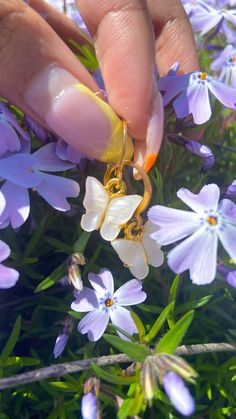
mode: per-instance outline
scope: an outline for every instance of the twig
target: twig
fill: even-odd
[[[46,379],[51,378],[60,377],[65,375],[83,371],[91,368],[92,364],[95,363],[100,366],[106,366],[119,363],[128,363],[134,361],[124,354],[119,354],[117,355],[112,355],[95,358],[58,364],[28,372],[6,378],[0,379],[0,390],[11,388],[21,385]],[[177,348],[175,354],[179,356],[187,356],[206,353],[221,352],[236,352],[236,345],[225,343],[210,343],[208,344],[184,345]]]

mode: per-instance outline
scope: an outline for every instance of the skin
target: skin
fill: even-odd
[[[94,0],[76,0],[80,12],[94,38],[94,44],[105,83],[108,99],[111,106],[118,115],[128,122],[129,132],[134,138],[144,140],[146,133],[150,107],[154,89],[153,71],[156,63],[160,75],[165,75],[172,64],[178,61],[182,72],[189,72],[198,69],[198,64],[192,32],[188,19],[180,2],[175,0],[98,0],[99,7],[94,7]],[[80,64],[67,44],[67,39],[72,38],[81,45],[85,42],[85,38],[72,22],[65,15],[61,14],[42,0],[30,0],[28,5],[20,0],[0,0],[0,94],[16,105],[36,120],[45,126],[45,122],[41,120],[25,103],[24,94],[29,80],[42,68],[50,62],[55,62],[75,76],[94,92],[99,91],[98,87],[86,69]],[[143,147],[138,140],[136,148]]]

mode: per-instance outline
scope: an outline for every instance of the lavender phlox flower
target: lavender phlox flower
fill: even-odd
[[[0,215],[0,228],[5,228],[10,222],[13,228],[16,228],[23,224],[28,217],[30,208],[28,188],[33,188],[52,206],[56,209],[62,211],[66,211],[70,209],[70,205],[67,201],[67,197],[77,197],[79,193],[79,184],[73,180],[46,173],[46,171],[53,172],[66,170],[75,166],[73,164],[60,160],[55,153],[55,149],[56,145],[53,143],[49,143],[32,154],[26,153],[20,153],[4,158],[0,159],[0,176],[6,180],[1,189],[1,192],[4,196],[6,203],[4,210]]]
[[[30,130],[36,137],[37,139],[42,141],[45,142],[49,140],[50,142],[53,138],[53,135],[41,125],[29,116],[27,115],[25,115],[24,120],[25,123]]]
[[[200,0],[181,0],[182,3],[187,14],[191,17],[191,15],[195,13],[199,10],[201,11],[202,7],[204,10],[208,10],[208,4],[210,5],[214,4],[214,0],[208,0],[208,2]]]
[[[96,395],[92,392],[89,392],[82,397],[81,405],[81,409],[82,419],[98,419],[99,416],[97,399]]]
[[[190,114],[192,114],[194,122],[197,124],[201,124],[207,122],[210,118],[212,112],[209,97],[209,91],[225,106],[236,110],[236,89],[233,88],[221,82],[216,80],[211,76],[203,72],[197,71],[183,75],[174,75],[163,77],[158,80],[158,86],[160,90],[165,92],[163,97],[164,105],[166,105],[173,100],[173,106],[178,118],[183,118]]]
[[[99,413],[99,402],[98,397],[97,399],[99,393],[100,381],[94,377],[89,377],[91,378],[87,379],[84,385],[84,395],[81,402],[81,409],[82,419],[98,419],[101,417]]]
[[[164,260],[164,255],[158,243],[150,237],[151,233],[157,231],[157,227],[148,220],[143,227],[143,230],[141,235],[137,237],[125,238],[117,239],[112,241],[111,244],[114,249],[117,253],[119,257],[124,264],[136,278],[140,279],[144,279],[148,275],[149,271],[149,265],[156,267],[158,267],[163,264]]]
[[[212,6],[208,4],[208,5],[197,7],[191,15],[190,19],[193,30],[197,32],[200,32],[201,36],[205,35],[207,33],[211,30],[218,26],[219,29],[222,28],[222,23],[226,24],[230,23],[231,24],[236,25],[236,9],[228,9],[220,7]]]
[[[189,190],[182,188],[177,192],[177,196],[195,212],[179,210],[158,205],[154,206],[148,211],[148,219],[161,228],[150,236],[154,239],[161,245],[165,245],[170,244],[185,238],[185,240],[170,251],[168,255],[168,264],[175,273],[181,273],[189,269],[192,282],[199,285],[208,284],[214,280],[216,273],[218,240],[219,238],[224,248],[231,258],[236,262],[236,205],[228,199],[224,199],[219,202],[220,194],[220,190],[218,186],[214,184],[204,185],[198,194],[193,194]]]
[[[72,319],[68,317],[69,318],[66,318],[64,323],[62,333],[61,333],[57,336],[53,351],[54,357],[57,358],[62,354],[66,347],[68,340],[70,334],[71,334],[73,327],[73,323]]]
[[[234,180],[227,188],[225,195],[228,198],[235,198],[236,196],[236,180]]]
[[[79,164],[83,158],[87,158],[88,157],[81,153],[77,150],[77,149],[69,144],[67,144],[64,140],[60,139],[59,139],[56,144],[56,154],[59,158],[63,160],[68,161],[75,164]]]
[[[29,134],[25,131],[22,128],[19,124],[14,114],[11,112],[6,103],[0,101],[0,133],[1,137],[0,146],[0,156],[4,155],[7,151],[12,152],[20,151],[21,147],[20,137],[24,138],[25,140],[29,140]]]
[[[5,289],[13,287],[16,283],[19,278],[19,273],[14,269],[6,266],[1,263],[0,264],[0,287],[1,289]],[[0,262],[2,262],[7,259],[10,255],[10,251],[11,252],[9,247],[6,243],[1,240],[0,241]]]
[[[222,264],[223,263],[218,263],[217,266],[217,272],[220,273],[227,282],[230,285],[235,288],[236,288],[236,271],[235,269],[231,269],[227,266]]]
[[[211,64],[211,69],[214,71],[220,71],[219,80],[224,82],[234,87],[236,87],[236,49],[232,45],[228,45]]]
[[[110,271],[104,268],[97,274],[89,273],[88,278],[94,290],[86,287],[79,293],[75,290],[74,294],[77,299],[72,303],[71,308],[78,312],[89,312],[80,322],[78,325],[78,331],[83,334],[87,334],[88,339],[91,341],[97,341],[103,334],[108,324],[109,320],[115,325],[131,335],[137,332],[137,328],[130,312],[122,306],[128,306],[141,303],[146,299],[146,293],[142,291],[142,285],[140,281],[133,279],[121,286],[118,290],[114,292],[114,283],[112,275]],[[118,332],[118,333],[123,339],[127,339],[122,333]]]
[[[63,12],[75,22],[81,30],[83,30],[86,34],[90,36],[89,32],[85,23],[81,16],[77,7],[76,8],[75,0],[65,0],[67,1],[61,0],[46,0],[49,4],[56,8],[58,11]]]
[[[185,416],[189,416],[193,414],[195,410],[195,402],[184,382],[184,381],[175,371],[170,371],[165,374],[163,380],[163,384],[165,391],[171,402],[178,412]]]
[[[215,160],[213,153],[209,147],[196,141],[192,140],[185,139],[182,137],[178,135],[169,135],[168,138],[169,141],[177,145],[180,145],[184,147],[193,154],[198,155],[196,156],[202,157],[202,170],[205,171],[209,170],[212,166],[214,164]]]
[[[187,388],[184,383],[183,378],[194,383],[194,379],[197,375],[196,371],[183,359],[174,355],[171,355],[163,353],[158,353],[154,355],[147,356],[142,366],[141,373],[141,383],[145,398],[149,403],[155,397],[158,384],[163,385],[166,392],[172,403],[179,412],[187,416],[195,412],[195,403]]]

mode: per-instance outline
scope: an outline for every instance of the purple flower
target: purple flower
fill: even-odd
[[[38,139],[44,142],[45,142],[48,140],[52,140],[53,136],[53,135],[42,126],[34,120],[29,116],[26,115],[24,119],[25,122],[27,126],[37,138]]]
[[[67,201],[67,197],[77,197],[79,193],[79,184],[73,180],[45,173],[43,172],[50,171],[55,172],[73,168],[73,164],[61,161],[55,154],[55,143],[50,143],[37,150],[34,154],[24,153],[18,153],[5,158],[0,159],[0,176],[6,180],[1,189],[1,193],[4,197],[5,201],[5,207],[0,214],[0,228],[5,228],[10,222],[13,228],[16,228],[23,224],[29,215],[30,208],[28,188],[33,188],[52,206],[56,209],[62,211],[66,211],[70,209],[70,205]]]
[[[79,164],[80,163],[82,158],[86,158],[86,156],[81,153],[76,149],[72,146],[66,143],[64,140],[60,139],[59,139],[56,144],[56,155],[61,159],[67,161],[69,161],[75,164]]]
[[[235,288],[236,288],[236,270],[233,270],[227,267],[227,266],[220,263],[218,263],[217,266],[217,272],[220,273],[227,282],[230,285]]]
[[[211,64],[211,69],[214,71],[220,71],[219,81],[224,81],[224,82],[234,87],[236,87],[236,49],[231,45],[227,45],[226,47]]]
[[[146,293],[142,291],[142,285],[140,281],[133,279],[124,284],[114,293],[114,283],[112,275],[110,271],[104,268],[97,274],[90,273],[88,276],[89,281],[94,290],[86,287],[79,293],[75,291],[76,300],[72,303],[71,308],[78,312],[89,312],[80,322],[78,326],[78,331],[83,334],[87,334],[89,341],[97,341],[103,334],[107,326],[110,318],[112,323],[131,335],[137,332],[137,328],[129,310],[123,307],[141,303],[146,299]],[[124,335],[118,332],[118,333],[123,339],[127,339]]]
[[[161,227],[157,232],[151,234],[151,237],[156,240],[161,245],[166,245],[177,241],[185,238],[187,238],[168,253],[168,264],[175,273],[180,273],[190,269],[190,277],[193,283],[200,285],[211,283],[214,279],[216,274],[218,238],[232,259],[236,262],[236,205],[228,199],[223,199],[219,204],[220,191],[218,186],[214,184],[210,184],[203,187],[198,194],[193,194],[189,190],[182,188],[177,192],[177,196],[195,212],[184,211],[157,205],[152,207],[148,212],[148,216],[151,222]]]
[[[197,142],[197,141],[185,139],[182,137],[178,135],[171,135],[169,136],[168,137],[169,141],[177,145],[180,145],[186,148],[187,150],[196,155],[202,157],[202,170],[205,171],[209,170],[212,166],[214,164],[215,160],[213,153],[209,147],[203,144]]]
[[[25,140],[29,140],[29,134],[21,128],[14,114],[10,110],[7,106],[6,103],[0,102],[0,133],[1,137],[0,146],[0,156],[4,155],[7,151],[12,152],[19,151],[21,148],[21,144],[19,136],[24,138]]]
[[[211,116],[211,107],[209,97],[209,90],[224,106],[235,109],[236,97],[236,89],[233,88],[223,83],[213,79],[212,77],[204,72],[195,71],[197,72],[190,73],[183,75],[173,75],[164,77],[158,80],[158,86],[160,90],[165,92],[163,99],[164,101],[164,105],[166,105],[173,100],[173,105],[178,118],[183,118],[190,114],[192,114],[195,124],[201,124],[207,122]]]
[[[198,1],[198,6],[201,6],[195,8],[194,13],[191,14],[190,19],[192,26],[193,30],[200,33],[202,37],[204,35],[213,29],[218,28],[218,30],[222,29],[226,36],[227,34],[227,29],[228,22],[232,23],[235,27],[236,23],[236,10],[232,9],[227,9],[219,7],[214,6],[212,7],[208,4],[207,6],[205,3],[204,8]]]
[[[59,335],[58,336],[55,343],[53,353],[55,358],[57,358],[62,354],[66,347],[68,341],[69,335],[65,334],[67,333],[63,333]]]
[[[5,289],[13,287],[16,283],[19,278],[19,274],[15,269],[8,267],[4,266],[1,262],[0,264],[0,288]],[[4,261],[4,260],[8,258],[10,254],[10,249],[8,245],[0,239],[0,262]]]
[[[98,419],[98,413],[99,415],[98,408],[97,398],[96,395],[91,391],[89,392],[83,396],[81,404],[81,409],[82,419]]]
[[[195,410],[195,402],[190,393],[188,389],[185,385],[184,380],[175,372],[172,371],[165,374],[163,379],[163,383],[165,391],[171,402],[178,412],[185,416],[189,416],[193,414]]]
[[[231,185],[228,186],[226,192],[226,197],[229,198],[235,198],[236,196],[236,180],[234,180]]]

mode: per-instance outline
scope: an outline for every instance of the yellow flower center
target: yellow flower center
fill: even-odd
[[[206,80],[207,76],[206,72],[201,72],[199,75],[200,80]]]
[[[112,299],[108,299],[106,300],[105,301],[105,306],[107,307],[111,307],[114,303]]]
[[[213,216],[209,216],[207,219],[207,221],[210,225],[214,226],[218,224],[218,222],[217,217]]]

